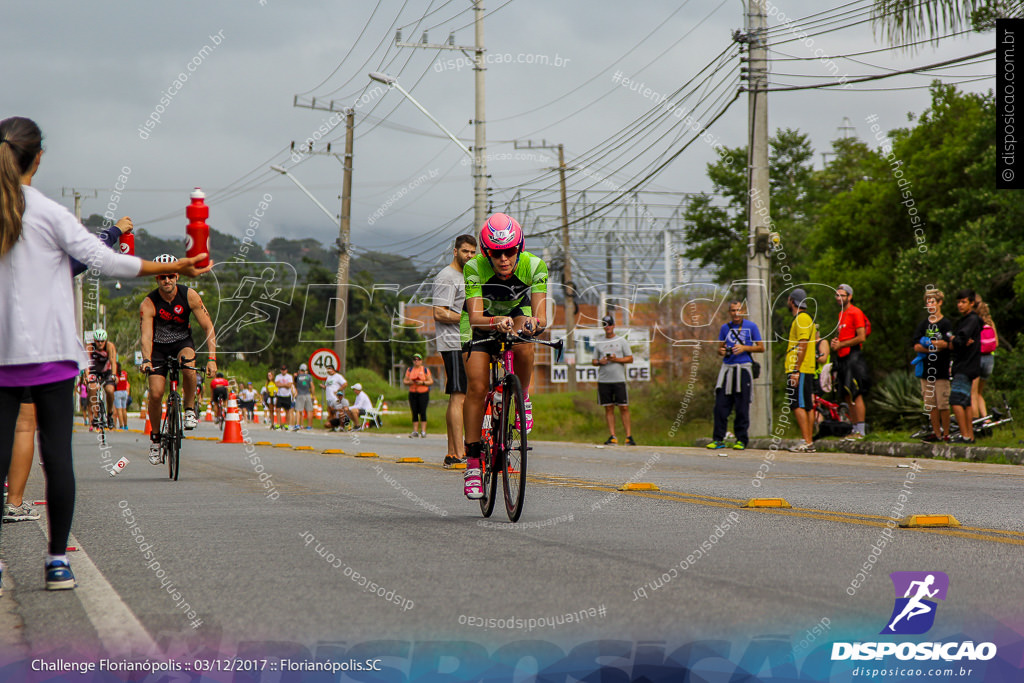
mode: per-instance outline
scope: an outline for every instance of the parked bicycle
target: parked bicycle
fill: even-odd
[[[160,461],[168,464],[169,478],[177,482],[179,474],[181,442],[184,438],[183,429],[183,410],[182,397],[178,390],[179,382],[179,374],[182,369],[194,369],[199,375],[197,381],[201,383],[203,371],[195,369],[194,365],[182,363],[175,357],[168,357],[162,367],[167,367],[167,380],[169,387],[166,404],[166,415],[161,426]]]
[[[1003,410],[993,408],[990,415],[977,418],[972,421],[975,437],[983,437],[992,434],[993,428],[1013,422],[1012,411],[1005,394],[1002,394]],[[929,413],[924,413],[924,425],[917,431],[909,436],[913,439],[923,439],[934,432],[930,420]],[[960,434],[960,429],[955,416],[951,414],[949,431],[951,437]],[[1015,437],[1015,429],[1011,426]]]
[[[486,397],[486,405],[491,406],[490,425],[484,424],[482,463],[483,496],[479,501],[483,517],[491,517],[497,494],[497,479],[500,471],[507,516],[511,522],[517,522],[523,511],[527,477],[528,443],[525,418],[525,402],[523,389],[513,367],[513,344],[534,343],[550,347],[560,354],[563,347],[563,340],[552,342],[510,333],[495,333],[487,338],[467,343],[467,348],[481,347],[491,354],[489,390]]]
[[[827,437],[845,437],[852,432],[853,426],[848,413],[848,407],[846,403],[834,403],[815,393],[813,398],[815,411],[814,422],[815,439]]]

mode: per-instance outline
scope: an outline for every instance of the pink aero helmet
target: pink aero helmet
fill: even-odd
[[[495,213],[488,217],[480,231],[480,245],[482,250],[500,250],[515,248],[519,252],[523,251],[525,243],[524,235],[521,227],[517,221],[505,213]]]

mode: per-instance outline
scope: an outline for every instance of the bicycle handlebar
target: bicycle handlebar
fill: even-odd
[[[149,371],[143,371],[147,374],[150,374],[160,368],[167,368],[168,370],[172,369],[170,361],[173,360],[178,370],[188,369],[205,374],[205,369],[196,368],[194,364],[190,364],[187,362],[178,362],[177,359],[173,359],[169,358],[163,363],[159,365],[155,365],[151,364]],[[191,361],[194,363],[195,359]]]
[[[556,341],[550,341],[539,339],[535,337],[524,337],[516,333],[510,332],[492,332],[486,338],[468,341],[464,346],[470,351],[475,347],[497,340],[500,341],[503,336],[505,341],[513,343],[535,343],[550,347],[556,351],[556,358],[561,356],[564,348],[564,339],[560,339]],[[544,332],[539,330],[538,333]]]

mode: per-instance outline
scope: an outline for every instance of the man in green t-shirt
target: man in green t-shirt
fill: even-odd
[[[815,369],[815,331],[813,319],[806,311],[806,292],[801,288],[795,288],[790,294],[787,300],[787,305],[794,318],[789,333],[785,365],[787,376],[786,388],[789,405],[794,413],[804,442],[788,449],[793,452],[815,452],[812,435],[813,423],[813,394]]]

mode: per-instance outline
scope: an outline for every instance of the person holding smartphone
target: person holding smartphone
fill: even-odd
[[[598,403],[605,408],[605,413],[610,435],[604,444],[614,445],[619,443],[616,435],[614,410],[617,405],[625,434],[625,445],[636,446],[631,433],[631,427],[625,365],[633,362],[632,352],[628,341],[615,334],[615,324],[612,315],[605,315],[602,320],[605,336],[593,341],[594,349],[593,365],[598,367]]]

